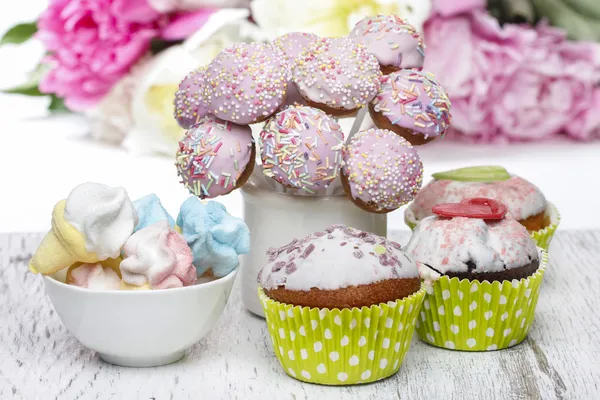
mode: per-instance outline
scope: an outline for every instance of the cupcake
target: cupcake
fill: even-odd
[[[476,198],[464,200],[460,203],[443,203],[432,208],[435,215],[424,218],[416,227],[405,251],[417,264],[423,278],[431,277],[435,278],[428,288],[417,326],[417,332],[423,341],[442,348],[472,351],[496,350],[513,346],[524,340],[530,329],[547,260],[545,251],[538,248],[523,225],[507,215],[507,207],[492,199]]]
[[[341,225],[334,225],[322,232],[316,232],[301,240],[295,239],[286,246],[268,251],[269,260],[258,276],[259,292],[276,355],[287,374],[302,381],[331,385],[344,385],[377,381],[397,372],[410,344],[416,320],[425,291],[421,286],[416,265],[403,252],[399,244],[374,235]]]
[[[432,207],[439,203],[446,203],[459,202],[466,198],[481,197],[496,199],[507,207],[508,214],[519,222],[528,230],[538,246],[547,249],[560,220],[558,212],[554,206],[547,201],[540,189],[523,178],[509,174],[504,168],[497,166],[476,166],[457,169],[433,174],[434,180],[422,188],[405,212],[405,221],[413,230],[417,223],[426,217],[433,215]]]

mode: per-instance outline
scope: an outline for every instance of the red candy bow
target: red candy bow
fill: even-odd
[[[499,220],[504,218],[507,212],[507,208],[501,203],[495,200],[486,198],[473,198],[469,199],[465,199],[459,203],[445,203],[436,205],[432,208],[432,212],[440,216],[449,218],[454,217],[463,217],[484,219],[493,220]]]

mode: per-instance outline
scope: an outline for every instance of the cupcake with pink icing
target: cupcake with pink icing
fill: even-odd
[[[366,17],[357,23],[349,35],[354,42],[364,45],[368,51],[376,57],[379,62],[383,75],[403,69],[422,69],[425,56],[425,46],[422,37],[412,25],[395,15],[378,15],[373,17]]]
[[[370,128],[372,129],[360,132],[352,138],[347,146],[344,158],[345,164],[342,170],[342,184],[347,194],[355,204],[366,211],[378,213],[388,213],[413,200],[420,188],[422,183],[423,166],[417,151],[403,138],[387,130]]]
[[[381,74],[377,60],[373,55],[367,52],[364,46],[357,44],[346,38],[323,38],[313,41],[295,60],[295,65],[293,69],[293,80],[300,94],[306,101],[308,105],[319,108],[331,115],[348,115],[365,106],[374,98],[380,87]]]
[[[427,217],[433,215],[432,207],[439,203],[459,202],[467,198],[476,197],[484,197],[497,200],[506,206],[509,215],[523,225],[535,239],[539,246],[547,249],[551,238],[560,220],[558,212],[554,206],[548,202],[541,190],[532,183],[523,178],[511,174],[501,166],[476,166],[435,173],[433,179],[417,195],[405,212],[405,221],[411,228]]]
[[[282,106],[284,102],[288,84],[291,78],[291,67],[287,57],[278,49],[270,44],[258,43],[239,43],[225,49],[209,64],[205,72],[205,83],[202,90],[203,99],[210,113],[224,120],[243,125],[264,121],[272,115]]]
[[[382,78],[380,90],[369,106],[370,115],[377,127],[390,130],[403,137],[414,145],[422,145],[444,135],[450,124],[451,120],[450,108],[451,104],[446,92],[431,73],[411,70],[400,70]]]
[[[494,350],[513,346],[521,342],[526,336],[533,320],[535,307],[547,261],[547,253],[539,248],[522,225],[507,214],[507,207],[496,200],[484,198],[470,198],[457,203],[441,203],[433,207],[434,214],[420,221],[405,249],[406,253],[418,264],[422,278],[432,281],[427,293],[417,331],[422,340],[439,347],[471,351]]]
[[[175,288],[190,285],[196,282],[196,270],[192,263],[193,257],[191,250],[183,236],[170,227],[167,221],[161,221],[135,232],[124,245],[124,258],[120,265],[120,270],[122,275],[123,289],[127,289],[130,284],[136,288],[161,289]]]
[[[243,185],[250,176],[254,167],[255,153],[255,147],[249,126],[238,125],[209,115],[187,131],[184,138],[180,141],[175,164],[182,183],[189,192],[202,199],[215,197],[227,194]]]
[[[290,106],[285,110],[278,113],[266,123],[260,135],[261,156],[265,175],[275,180],[286,187],[300,189],[312,194],[319,190],[327,188],[330,183],[338,177],[343,161],[344,134],[336,120],[319,109],[307,106]]]
[[[197,123],[209,113],[207,107],[202,97],[202,89],[205,82],[204,75],[207,68],[201,67],[190,72],[182,81],[179,85],[178,90],[175,94],[174,103],[174,117],[180,126],[185,129],[189,129],[193,125]]]

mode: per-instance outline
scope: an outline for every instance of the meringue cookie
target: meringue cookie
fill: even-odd
[[[76,266],[69,270],[67,277],[67,283],[72,285],[90,289],[93,290],[119,290],[121,280],[117,273],[110,267],[104,266],[100,263],[96,263],[94,264],[83,264]]]
[[[163,220],[140,230],[134,233],[125,244],[124,248],[125,258],[120,265],[121,274],[124,282],[131,285],[140,286],[148,283],[152,289],[162,289],[186,286],[192,284],[196,281],[196,271],[192,263],[192,252],[183,237],[169,226],[168,220]]]
[[[240,254],[248,253],[250,249],[250,235],[248,227],[243,220],[233,217],[227,213],[226,209],[222,204],[210,201],[205,204],[201,203],[198,199],[192,196],[182,204],[177,220],[177,225],[181,227],[184,238],[192,250],[196,269],[199,276],[211,268],[215,277],[224,277],[238,267]]]
[[[66,200],[64,218],[68,223],[84,235],[86,250],[91,253],[96,253],[98,260],[104,260],[108,258],[117,258],[120,254],[123,245],[131,235],[138,222],[137,214],[124,188],[115,188],[100,184],[87,182],[79,185],[73,189]]]
[[[133,202],[136,211],[139,219],[138,223],[134,229],[134,232],[163,220],[167,220],[171,228],[175,228],[175,221],[162,205],[158,196],[152,193],[145,196]]]

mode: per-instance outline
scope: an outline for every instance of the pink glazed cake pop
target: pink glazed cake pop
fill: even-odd
[[[450,110],[451,104],[447,95],[432,73],[409,70],[402,70],[386,76],[382,79],[381,89],[369,106],[370,114],[376,126],[382,129],[390,130],[403,137],[414,145],[424,144],[444,134],[448,128],[451,120]]]
[[[286,56],[272,45],[260,43],[240,43],[232,46],[220,52],[214,60],[208,65],[205,75],[206,83],[203,88],[203,98],[211,113],[224,120],[244,125],[264,121],[278,110],[284,102],[288,82],[291,78],[291,67]]]
[[[285,110],[278,113],[266,123],[260,135],[261,146],[261,156],[265,175],[288,187],[301,189],[309,193],[325,188],[338,176],[343,160],[344,135],[339,125],[335,119],[319,109],[306,106],[290,106]]]
[[[366,17],[357,23],[349,36],[354,42],[364,45],[368,51],[376,57],[379,62],[383,75],[402,69],[422,69],[425,55],[423,39],[413,26],[395,15],[378,15],[373,17]]]
[[[345,163],[341,176],[342,184],[346,193],[357,206],[367,211],[377,213],[388,213],[413,200],[422,185],[423,167],[419,156],[411,144],[401,137],[387,130],[371,128],[365,131],[360,132],[351,139],[347,147],[344,159]]]
[[[295,64],[295,60],[302,52],[306,50],[309,44],[319,39],[319,36],[312,33],[298,32],[292,32],[280,36],[274,39],[272,43],[287,56],[291,66],[293,68]],[[305,100],[300,95],[292,80],[290,78],[283,108],[288,105],[299,104],[306,104]]]
[[[175,94],[174,105],[174,117],[180,126],[186,130],[208,114],[208,110],[202,98],[201,93],[204,82],[204,76],[206,69],[204,66],[190,72],[182,81],[179,86],[178,90]]]
[[[176,157],[176,167],[182,183],[190,192],[201,199],[212,198],[229,193],[243,185],[252,173],[254,167],[255,149],[250,127],[233,124],[210,115],[186,132],[185,136],[179,143],[179,147]]]
[[[364,46],[357,44],[346,38],[322,38],[311,43],[305,52],[296,58],[293,73],[293,80],[301,96],[307,101],[308,105],[321,109],[329,114],[338,116],[351,114],[358,109],[368,104],[375,96],[379,90],[381,74],[377,60],[373,55],[367,52]]]

